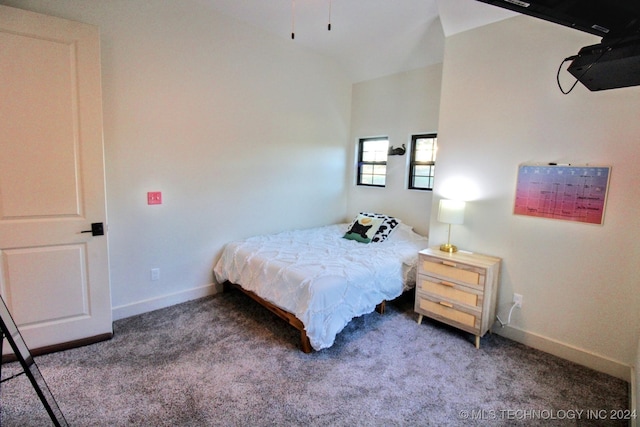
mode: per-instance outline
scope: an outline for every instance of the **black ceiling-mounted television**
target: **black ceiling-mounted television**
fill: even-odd
[[[542,19],[599,36],[605,39],[624,37],[640,34],[640,0],[495,0],[477,0],[479,1]]]
[[[568,59],[573,61],[569,68],[570,72],[590,90],[595,91],[640,85],[640,0],[476,0],[489,4],[538,18],[601,37],[601,44],[583,47],[578,54]]]

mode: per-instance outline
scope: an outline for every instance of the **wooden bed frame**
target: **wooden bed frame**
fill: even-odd
[[[239,290],[260,304],[295,328],[300,332],[300,348],[305,353],[311,353],[313,350],[303,324],[295,315],[272,304],[251,291],[244,289],[239,285],[226,281],[223,285],[223,292],[227,292],[231,289],[235,289]],[[383,301],[376,306],[376,311],[381,314],[384,314],[386,301]]]

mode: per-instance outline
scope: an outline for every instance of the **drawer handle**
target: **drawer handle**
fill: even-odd
[[[440,301],[439,304],[446,307],[451,308],[453,308],[453,304],[442,301]]]
[[[456,285],[453,283],[445,281],[441,281],[440,284],[446,286],[450,287],[454,287]]]
[[[442,261],[442,264],[448,266],[453,267],[457,267],[457,264],[453,262],[447,261]]]

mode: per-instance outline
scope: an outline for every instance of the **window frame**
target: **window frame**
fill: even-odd
[[[387,141],[387,151],[389,146],[389,136],[379,136],[377,137],[371,137],[359,138],[357,150],[358,150],[358,159],[357,166],[356,185],[359,186],[385,188],[387,175],[386,170],[388,163],[388,150],[387,152],[387,156],[384,161],[363,161],[363,151],[364,143],[370,141]],[[378,184],[362,183],[363,170],[362,172],[363,166],[385,166],[384,184]]]
[[[436,154],[437,150],[437,132],[432,132],[430,133],[411,135],[411,144],[408,181],[408,189],[412,190],[427,191],[433,191],[433,184],[435,177]],[[420,139],[433,139],[433,148],[434,154],[431,161],[416,161],[416,152],[417,140]],[[423,187],[414,185],[416,176],[415,173],[416,166],[431,166],[431,175],[427,176],[431,178],[431,187]]]

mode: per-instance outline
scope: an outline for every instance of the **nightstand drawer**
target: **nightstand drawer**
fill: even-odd
[[[418,275],[418,288],[419,292],[425,292],[433,294],[471,306],[480,306],[479,301],[481,301],[478,294],[471,293],[464,290],[460,287],[452,282],[437,279],[426,276]]]
[[[458,310],[453,307],[453,305],[446,302],[436,302],[423,298],[419,298],[419,306],[420,310],[433,314],[436,319],[440,316],[441,317],[471,328],[476,328],[476,316]]]
[[[424,256],[425,257],[421,257],[419,272],[430,273],[466,283],[472,285],[483,285],[484,276],[483,275],[484,269],[479,268],[446,260],[441,260]]]

